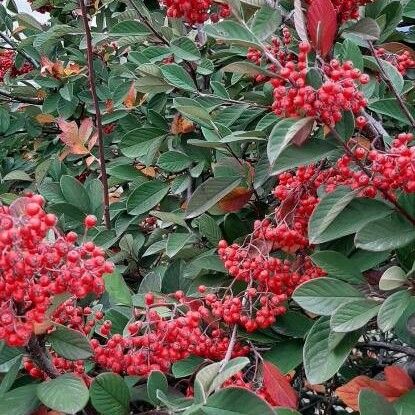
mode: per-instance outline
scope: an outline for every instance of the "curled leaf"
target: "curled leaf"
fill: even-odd
[[[69,154],[80,155],[87,155],[95,144],[98,136],[93,131],[93,123],[91,118],[84,118],[79,127],[75,121],[69,122],[59,118],[57,122],[61,132],[59,135],[60,140],[67,146],[66,152]]]

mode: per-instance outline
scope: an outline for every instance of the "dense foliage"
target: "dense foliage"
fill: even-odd
[[[415,265],[415,103],[414,84],[415,1],[293,0],[118,0],[90,3],[54,0],[33,0],[32,8],[48,16],[47,23],[40,23],[30,14],[18,13],[13,0],[0,3],[0,415],[88,414],[281,415],[316,414],[407,415],[415,413],[415,302],[413,281]]]

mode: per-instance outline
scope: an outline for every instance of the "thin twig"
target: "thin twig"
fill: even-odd
[[[359,160],[343,141],[338,132],[334,128],[330,127],[330,132],[333,136],[342,146],[347,154],[361,170],[364,173],[370,178],[372,177],[370,170]],[[390,202],[394,206],[396,210],[415,226],[415,218],[412,216],[403,208],[399,204],[388,192],[382,189],[377,189],[382,193],[386,200]]]
[[[85,5],[84,0],[79,0],[80,4],[86,38],[88,74],[88,79],[94,106],[95,114],[95,124],[97,131],[99,151],[99,156],[101,172],[101,181],[103,185],[104,193],[104,216],[106,228],[110,229],[111,225],[110,223],[109,200],[109,190],[107,173],[106,168],[105,154],[102,121],[98,98],[96,90],[95,75],[93,64],[93,54],[92,39],[86,5]]]
[[[236,342],[237,332],[237,324],[234,324],[229,344],[225,355],[223,361],[222,359],[221,366],[219,372],[223,371],[226,365],[230,360],[232,356],[233,350],[235,346]]]
[[[16,96],[8,92],[2,91],[0,91],[0,96],[2,96],[6,97],[10,100],[12,101],[16,101],[22,103],[26,103],[30,104],[39,105],[43,104],[44,100],[40,98],[26,97],[20,96]]]
[[[405,354],[409,356],[415,357],[415,349],[410,347],[385,342],[377,341],[370,341],[366,343],[359,343],[358,342],[357,347],[364,348],[372,348],[389,350]]]
[[[23,51],[24,50],[19,49],[17,44],[8,36],[4,33],[0,32],[0,37],[14,50],[21,55],[27,60],[32,63],[32,64],[35,68],[39,68],[40,67],[39,63],[30,56]]]
[[[373,57],[377,63],[379,67],[379,73],[384,82],[385,82],[392,93],[395,97],[401,109],[409,121],[411,126],[415,128],[415,120],[405,103],[386,72],[384,68],[381,60],[376,54],[376,52],[372,42],[368,41],[369,48]]]

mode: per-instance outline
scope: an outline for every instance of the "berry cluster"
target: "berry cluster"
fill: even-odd
[[[52,363],[59,373],[72,373],[81,377],[89,384],[89,376],[86,375],[85,370],[85,362],[82,360],[70,361],[61,357],[57,356],[55,352],[51,352],[52,360],[51,358]],[[29,358],[25,358],[24,363],[24,367],[27,372],[34,378],[42,379],[47,379],[47,375]]]
[[[216,22],[221,18],[226,18],[230,16],[231,12],[230,8],[227,4],[217,3],[212,0],[162,0],[162,4],[167,8],[167,16],[171,18],[183,18],[189,25],[202,24],[210,18],[212,22]],[[215,4],[217,11],[213,12],[212,7]]]
[[[396,67],[399,72],[403,75],[407,74],[408,69],[415,67],[415,60],[411,57],[411,53],[409,51],[405,50],[398,54],[389,52],[383,48],[378,48],[375,52],[378,57],[382,59],[387,61]]]
[[[148,304],[142,319],[139,319],[128,326],[129,337],[116,334],[110,336],[111,322],[105,322],[101,330],[101,334],[109,337],[105,345],[101,345],[97,339],[90,341],[94,351],[94,359],[102,367],[117,373],[125,373],[130,375],[147,376],[152,370],[168,371],[172,363],[193,355],[199,356],[215,360],[219,360],[223,358],[231,341],[224,331],[219,328],[203,328],[206,311],[201,305],[201,312],[190,310],[184,313],[178,312],[169,318],[164,318],[154,309],[150,309],[152,304]],[[246,355],[250,349],[237,343],[233,351],[233,357]],[[151,303],[153,299],[152,294],[147,294],[146,299],[147,303]],[[159,302],[156,306],[161,306],[164,304]]]
[[[282,40],[276,38],[272,38],[270,45],[267,46],[267,50],[269,54],[274,58],[284,67],[288,62],[293,61],[296,59],[294,54],[287,50],[286,46],[290,44],[292,40],[291,34],[288,29],[284,28],[282,32],[283,32]],[[263,58],[263,52],[258,50],[254,48],[248,48],[247,59],[256,64],[256,65],[260,65]],[[266,62],[268,63],[267,68],[269,71],[276,72],[277,70],[275,63],[269,62],[269,58],[266,57]],[[255,82],[264,82],[270,79],[263,75],[255,75]]]
[[[315,182],[324,184],[326,191],[332,191],[339,185],[345,185],[358,190],[362,196],[374,198],[379,192],[390,199],[395,197],[395,193],[398,189],[408,193],[415,193],[415,147],[409,147],[409,143],[413,140],[413,134],[400,133],[392,142],[390,150],[386,152],[379,151],[374,149],[369,151],[361,146],[357,145],[353,151],[353,157],[345,155],[339,159],[335,166],[321,173]],[[356,167],[356,160],[365,167],[366,172]],[[370,175],[366,174],[368,171]]]
[[[75,299],[71,298],[60,305],[53,314],[52,317],[53,322],[63,325],[88,335],[96,324],[99,321],[103,319],[103,313],[100,311],[93,311],[90,306],[83,307],[76,305]]]
[[[37,326],[43,324],[47,318],[47,311],[55,295],[68,293],[75,298],[81,299],[90,294],[100,295],[104,290],[102,275],[113,271],[113,265],[105,260],[103,250],[89,242],[76,246],[77,234],[73,232],[61,237],[56,229],[57,217],[42,210],[44,199],[36,194],[18,199],[10,207],[0,206],[0,340],[4,340],[9,346],[25,346]],[[89,215],[85,220],[85,227],[95,226],[96,218]]]
[[[331,126],[335,124],[341,120],[343,111],[351,110],[355,114],[360,112],[367,104],[364,94],[358,90],[358,83],[363,84],[369,82],[369,77],[354,67],[350,61],[342,63],[334,59],[324,67],[325,82],[317,89],[307,83],[307,63],[310,46],[304,42],[299,45],[298,61],[288,61],[280,71],[280,78],[276,78],[271,81],[274,87],[274,102],[272,108],[276,115],[285,117],[308,116],[314,117],[321,122]]]
[[[243,294],[243,298],[228,296],[220,299],[212,294],[206,295],[206,302],[212,309],[212,314],[229,324],[238,324],[242,326],[248,331],[254,331],[260,328],[266,328],[274,323],[278,315],[285,313],[284,301],[288,299],[298,285],[310,279],[320,277],[325,275],[324,271],[313,265],[309,257],[300,252],[310,247],[307,235],[307,226],[309,218],[318,202],[316,179],[319,173],[314,167],[301,167],[294,173],[284,173],[279,176],[279,183],[273,193],[280,203],[275,210],[274,220],[268,219],[255,222],[252,236],[249,242],[241,247],[237,244],[228,245],[225,240],[219,243],[218,252],[226,268],[231,276],[248,284],[248,288]],[[293,260],[280,258],[271,254],[280,251],[290,254],[297,254],[297,258]]]
[[[23,74],[31,72],[33,70],[33,66],[29,63],[25,62],[21,68],[16,68],[15,63],[15,52],[12,50],[0,50],[0,82],[3,82],[5,76],[8,72],[12,78]]]

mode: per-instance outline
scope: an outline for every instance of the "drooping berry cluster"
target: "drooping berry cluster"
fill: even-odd
[[[229,324],[240,324],[248,331],[254,331],[260,328],[266,328],[274,323],[278,315],[285,313],[284,301],[288,299],[298,285],[310,279],[320,277],[325,275],[324,271],[314,265],[306,254],[301,253],[309,248],[309,242],[307,234],[307,223],[318,202],[317,191],[315,180],[320,172],[313,167],[301,167],[294,173],[284,173],[279,176],[279,183],[273,192],[279,202],[272,219],[268,218],[264,220],[255,222],[251,239],[244,245],[233,244],[229,246],[224,240],[219,243],[218,252],[226,268],[231,276],[248,284],[247,290],[243,293],[242,298],[229,296],[218,298],[212,294],[206,295],[206,302],[212,309],[213,315],[219,317]],[[278,251],[290,254],[297,254],[296,259],[287,258],[283,259],[274,255]]]
[[[382,48],[378,48],[375,52],[378,57],[390,63],[395,66],[398,71],[403,75],[407,74],[408,69],[415,67],[415,61],[412,57],[410,52],[407,50],[405,50],[400,53],[389,53],[386,49]]]
[[[335,166],[320,174],[316,181],[318,183],[324,184],[326,191],[333,191],[338,185],[345,185],[350,187],[359,191],[362,196],[369,197],[375,197],[378,193],[393,199],[397,190],[401,190],[407,193],[415,193],[415,147],[410,147],[409,144],[413,139],[413,134],[401,133],[392,141],[390,150],[385,152],[373,149],[369,151],[361,146],[357,145],[353,151],[354,158],[349,155],[345,155],[339,159]],[[358,160],[362,166],[366,167],[364,172],[356,166],[356,160]]]
[[[15,52],[12,50],[0,50],[0,82],[3,82],[5,76],[8,72],[12,78],[32,71],[33,67],[30,63],[26,62],[20,68],[16,68],[15,63]]]
[[[224,357],[229,346],[230,340],[225,331],[217,327],[204,327],[203,315],[207,311],[188,311],[181,315],[179,313],[168,318],[164,318],[154,309],[148,308],[143,314],[143,319],[139,319],[128,326],[129,337],[116,334],[110,336],[111,322],[105,322],[100,333],[110,338],[102,346],[96,338],[91,341],[94,352],[94,359],[102,367],[117,373],[125,373],[131,375],[146,376],[153,370],[168,371],[172,363],[193,355],[220,361]],[[237,343],[233,350],[233,357],[246,355],[250,349]],[[147,303],[151,302],[151,294],[147,294]],[[156,306],[162,306],[163,302]]]
[[[364,94],[358,90],[358,83],[363,84],[369,82],[369,77],[354,67],[350,61],[342,63],[334,59],[324,67],[324,79],[321,86],[316,88],[308,84],[307,75],[308,71],[307,64],[310,47],[307,43],[300,43],[299,48],[298,61],[288,61],[279,72],[281,78],[276,78],[271,81],[274,87],[274,102],[272,108],[276,115],[285,117],[308,116],[314,117],[321,122],[331,126],[341,120],[343,111],[351,111],[357,115],[367,104]]]
[[[229,17],[231,13],[230,8],[227,4],[217,3],[212,0],[161,0],[162,4],[167,8],[167,16],[173,18],[183,18],[189,25],[202,24],[210,18],[212,22],[216,22],[221,18],[225,18]],[[212,10],[215,5],[216,11]]]
[[[52,214],[46,213],[42,208],[44,201],[41,196],[34,195],[18,199],[10,207],[0,206],[0,340],[4,340],[9,346],[25,346],[37,326],[43,324],[47,318],[47,311],[55,295],[66,293],[80,300],[90,294],[101,295],[104,290],[102,275],[113,271],[113,265],[105,260],[103,251],[90,241],[76,246],[77,234],[73,232],[61,237],[56,229],[57,218]],[[86,218],[86,227],[90,226],[95,218],[90,216]]]

